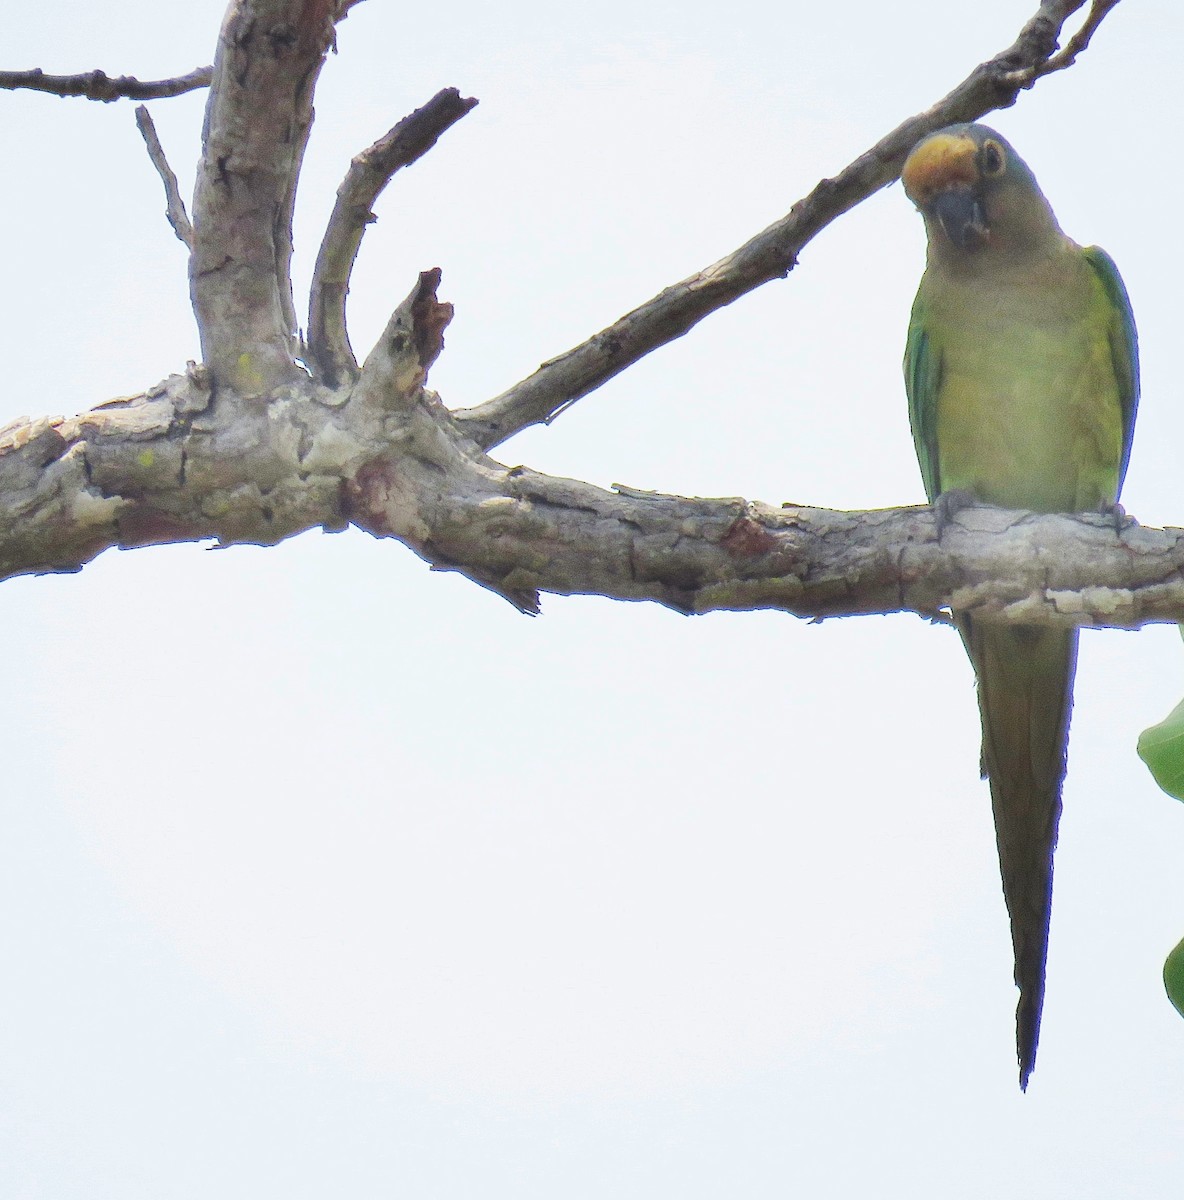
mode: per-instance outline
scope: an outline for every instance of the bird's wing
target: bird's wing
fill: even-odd
[[[905,385],[909,404],[909,417],[915,447],[927,496],[932,503],[942,490],[939,469],[937,447],[937,400],[942,374],[942,358],[940,341],[935,335],[923,294],[919,292],[912,308],[904,362]]]
[[[1086,247],[1083,252],[1086,260],[1101,282],[1109,307],[1108,337],[1115,376],[1118,384],[1123,426],[1122,452],[1118,474],[1118,485],[1120,489],[1128,466],[1140,388],[1137,335],[1133,314],[1126,289],[1116,266],[1108,254],[1098,247]]]

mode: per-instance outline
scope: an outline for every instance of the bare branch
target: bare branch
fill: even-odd
[[[330,386],[358,377],[358,367],[347,335],[345,303],[353,266],[367,225],[376,219],[371,208],[396,172],[416,161],[434,146],[440,136],[478,104],[476,98],[462,98],[454,87],[440,91],[423,106],[401,120],[387,134],[354,158],[341,186],[315,264],[310,297],[309,332],[309,354],[317,377]]]
[[[331,390],[304,376],[247,399],[223,388],[212,404],[214,381],[200,366],[141,395],[113,400],[76,417],[17,421],[0,431],[0,577],[77,569],[107,548],[199,540],[270,545],[309,528],[354,525],[379,537],[398,539],[438,569],[457,570],[528,612],[537,611],[539,592],[654,601],[686,613],[767,608],[812,618],[905,611],[933,616],[950,607],[989,620],[1123,627],[1184,619],[1184,530],[1116,529],[1110,517],[1025,514],[983,507],[961,511],[939,539],[929,507],[855,513],[604,488],[497,463],[481,452],[425,383],[453,308],[437,299],[438,270],[424,271],[366,360],[358,384]]]
[[[205,65],[185,75],[157,81],[142,81],[130,76],[110,77],[100,70],[72,75],[48,75],[38,68],[27,71],[0,71],[0,89],[11,90],[23,89],[38,91],[62,97],[80,97],[95,101],[112,102],[121,99],[147,100],[173,97],[209,86],[213,68]]]
[[[932,617],[948,606],[990,620],[1127,628],[1184,618],[1184,530],[1130,526],[1117,533],[1111,520],[1096,516],[1035,515],[988,508],[966,509],[937,537],[931,508],[852,512],[604,489],[496,463],[477,451],[421,382],[448,311],[436,301],[429,271],[398,312],[373,368],[376,386],[345,401],[307,379],[245,404],[223,396],[211,407],[209,378],[199,367],[142,395],[113,401],[72,419],[21,420],[0,431],[0,576],[76,570],[105,549],[194,540],[271,544],[313,527],[341,528],[351,522],[379,537],[397,538],[439,569],[458,570],[527,611],[537,611],[539,591],[653,601],[685,613],[770,608],[809,618],[908,611]]]
[[[1021,87],[1030,87],[1037,78],[1068,68],[1089,45],[1093,35],[1107,14],[1118,4],[1120,0],[1092,0],[1091,8],[1083,24],[1071,37],[1066,45],[1041,66],[1016,73]]]
[[[193,246],[193,231],[179,189],[177,178],[169,165],[148,109],[143,105],[138,105],[135,111],[136,122],[147,147],[149,156],[163,183],[166,197],[166,216],[178,239],[191,251]]]
[[[297,324],[289,270],[292,248],[292,216],[298,175],[313,115],[312,98],[317,76],[334,39],[334,25],[352,4],[343,0],[232,0],[221,30],[207,112],[194,201],[195,246],[190,259],[191,292],[201,337],[203,359],[217,380],[244,394],[258,395],[301,374],[295,362]]]
[[[833,220],[896,178],[910,149],[927,133],[950,123],[973,120],[1014,103],[1020,90],[1031,86],[1053,59],[1062,26],[1085,0],[1042,0],[1037,12],[1024,26],[1014,44],[974,69],[960,85],[928,110],[906,120],[833,178],[824,179],[785,216],[719,262],[668,288],[577,347],[543,364],[534,374],[482,405],[456,412],[456,417],[482,447],[489,449],[531,425],[550,421],[567,407],[661,345],[681,337],[706,316],[752,290],[791,271],[802,248]],[[1117,0],[1099,0],[1086,25],[1092,31]]]
[[[504,596],[525,612],[537,611],[539,593],[598,595],[616,599],[654,601],[684,613],[773,609],[812,619],[909,611],[943,619],[946,610],[973,611],[979,620],[1120,628],[1177,619],[1184,610],[1184,530],[1130,527],[1116,533],[1112,522],[1094,515],[1038,515],[987,508],[967,510],[938,538],[930,507],[846,513],[791,505],[779,508],[742,499],[702,499],[599,489],[585,482],[542,475],[525,468],[506,468],[480,457],[465,458],[464,440],[419,432],[404,436],[417,450],[381,456],[364,465],[346,487],[351,522],[377,535],[398,537],[439,569],[453,569]]]

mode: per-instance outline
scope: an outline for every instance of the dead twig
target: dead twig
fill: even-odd
[[[153,81],[141,81],[131,76],[111,77],[101,70],[71,75],[50,75],[37,68],[27,71],[0,71],[0,90],[33,90],[62,97],[76,97],[107,103],[122,99],[148,100],[173,97],[209,86],[213,68],[205,65],[179,77]]]
[[[421,158],[446,130],[467,114],[479,102],[474,98],[462,98],[455,87],[442,90],[423,106],[401,120],[389,132],[354,158],[337,194],[315,265],[310,293],[308,351],[316,377],[330,386],[358,377],[358,366],[347,335],[345,304],[352,269],[367,225],[374,222],[373,205],[396,172]]]
[[[191,251],[193,246],[193,229],[180,193],[177,177],[169,165],[150,114],[144,105],[138,105],[135,111],[136,122],[147,147],[149,156],[163,183],[166,197],[166,216],[178,239]]]
[[[1030,87],[1038,78],[1068,68],[1087,47],[1104,18],[1118,4],[1120,0],[1093,0],[1089,13],[1081,26],[1071,37],[1065,46],[1044,63],[1017,74],[1021,87]]]

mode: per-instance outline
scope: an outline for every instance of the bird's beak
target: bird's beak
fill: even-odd
[[[981,201],[971,188],[959,186],[939,192],[933,199],[931,208],[947,238],[962,250],[968,252],[976,251],[988,241],[990,231]]]

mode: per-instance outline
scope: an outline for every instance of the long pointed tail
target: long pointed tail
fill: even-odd
[[[1061,790],[1066,768],[1066,752],[1078,639],[1077,632],[1034,626],[988,626],[964,620],[959,627],[976,672],[983,732],[982,770],[990,785],[1003,890],[1010,919],[1015,965],[1015,981],[1021,993],[1017,1008],[1017,1048],[1021,1088],[1025,1090],[1035,1062],[1041,1019],[1051,904],[1054,852],[1061,809]]]

